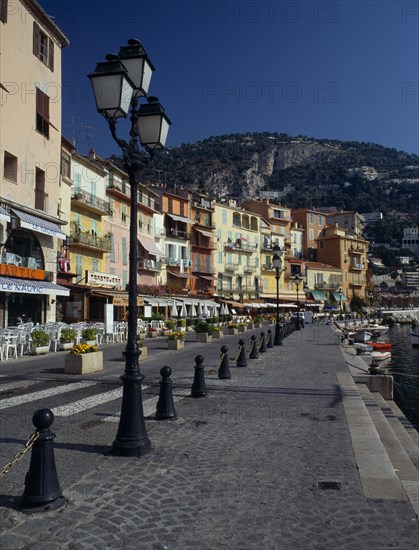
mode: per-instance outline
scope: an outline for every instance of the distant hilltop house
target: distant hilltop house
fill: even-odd
[[[372,223],[374,223],[378,221],[383,219],[383,213],[381,212],[371,212],[369,213],[362,213],[362,217],[364,218],[365,224]]]
[[[357,175],[369,181],[372,181],[379,178],[379,173],[376,169],[376,168],[369,166],[360,166],[362,167],[357,167],[349,169],[345,172],[350,176]]]
[[[411,250],[417,256],[419,256],[419,236],[418,227],[411,227],[409,228],[404,228],[403,236],[402,241],[402,248],[407,248]]]

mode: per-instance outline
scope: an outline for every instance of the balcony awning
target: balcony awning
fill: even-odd
[[[314,290],[310,291],[310,292],[312,296],[315,301],[325,301],[327,300],[327,296],[325,292],[318,291]]]
[[[208,231],[198,228],[195,227],[196,230],[203,235],[207,237],[212,238],[216,236],[216,234],[212,232]]]
[[[167,274],[178,278],[187,279],[197,279],[197,277],[191,274],[187,273],[172,272],[168,271]]]
[[[44,234],[54,237],[57,237],[61,239],[65,239],[66,235],[62,231],[58,225],[35,216],[16,209],[12,209],[13,213],[19,218],[20,222],[20,227]]]
[[[348,301],[348,298],[342,293],[336,292],[332,292],[333,297],[337,302],[344,301]]]
[[[157,256],[163,256],[165,255],[152,240],[142,236],[141,237],[137,237],[142,246],[151,254]]]
[[[199,277],[210,281],[216,281],[219,279],[216,276],[210,275],[199,274]]]
[[[70,296],[70,290],[64,287],[51,282],[12,278],[0,277],[0,292],[21,293],[36,295],[49,295]]]
[[[10,220],[10,216],[8,212],[2,207],[0,205],[0,220],[6,221],[9,222]]]
[[[189,224],[194,224],[194,221],[191,219],[187,218],[172,214],[168,214],[168,216],[172,218],[173,220],[178,221]]]

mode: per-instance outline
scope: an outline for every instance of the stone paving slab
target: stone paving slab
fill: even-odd
[[[317,325],[285,339],[284,346],[271,349],[247,368],[236,368],[230,384],[209,386],[209,397],[198,399],[186,397],[176,403],[179,420],[166,422],[145,421],[153,447],[151,453],[140,459],[96,456],[94,452],[86,453],[87,473],[78,477],[67,468],[61,477],[62,462],[71,460],[72,448],[57,453],[57,467],[68,506],[60,511],[41,515],[23,515],[9,507],[0,508],[0,517],[3,533],[0,543],[2,550],[16,549],[71,550],[75,549],[212,550],[227,548],[231,550],[360,549],[376,550],[386,548],[413,550],[418,548],[418,524],[413,510],[402,492],[396,500],[371,500],[365,495],[339,386],[339,377],[349,372],[330,327]],[[91,433],[110,436],[116,426],[103,422],[92,427]]]

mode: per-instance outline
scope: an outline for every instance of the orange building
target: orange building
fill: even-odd
[[[303,257],[308,260],[315,261],[317,257],[317,239],[320,235],[322,231],[327,225],[326,216],[321,212],[305,208],[298,209],[293,209],[291,212],[292,220],[298,223],[305,231],[303,238]]]

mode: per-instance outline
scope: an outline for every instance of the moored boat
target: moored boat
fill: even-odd
[[[384,342],[370,342],[370,346],[371,346],[373,350],[378,351],[382,351],[387,350],[385,351],[390,351],[392,346],[390,343]]]
[[[371,354],[372,361],[375,363],[379,362],[384,361],[391,358],[391,353],[387,351],[372,351]]]
[[[373,351],[373,347],[371,345],[363,343],[354,343],[353,346],[353,348],[357,350],[357,354],[360,354]]]
[[[365,343],[370,341],[372,337],[372,333],[368,331],[364,330],[360,330],[353,334],[353,340],[356,342],[361,343]]]
[[[411,338],[411,343],[413,347],[419,347],[419,333],[411,332],[410,336]]]

